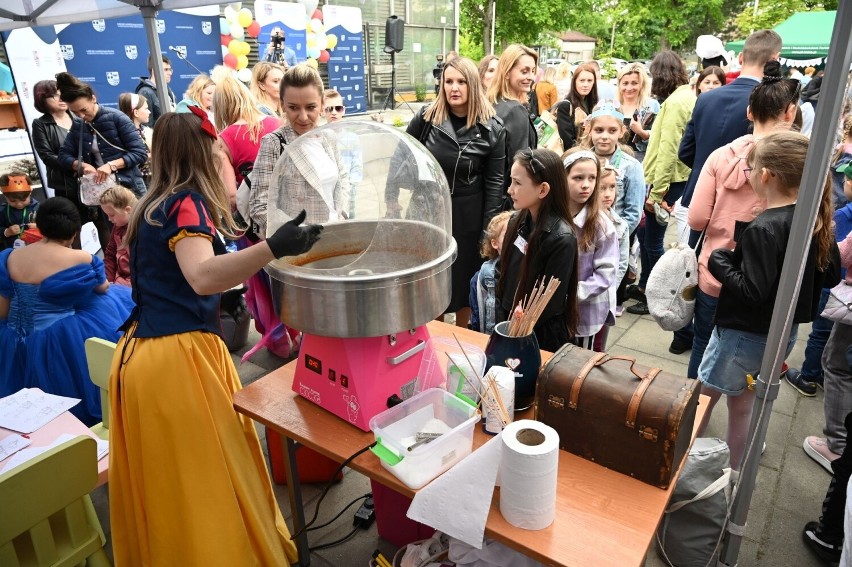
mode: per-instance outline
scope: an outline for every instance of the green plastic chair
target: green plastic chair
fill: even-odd
[[[105,540],[89,495],[96,485],[98,476],[95,439],[81,435],[50,450],[6,473],[0,475],[0,556],[0,565],[7,567],[61,567],[85,564],[89,567],[103,567],[112,565],[103,548]]]
[[[109,409],[110,405],[109,394],[109,382],[110,370],[114,353],[117,344],[100,338],[88,338],[85,343],[85,350],[90,378],[94,384],[100,387],[102,412],[102,422],[89,428],[99,437],[105,440],[109,440]]]

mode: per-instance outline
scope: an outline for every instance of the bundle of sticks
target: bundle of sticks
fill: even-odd
[[[527,336],[533,332],[534,327],[545,308],[561,283],[559,279],[551,276],[548,281],[546,277],[536,281],[531,293],[522,300],[511,314],[507,331],[508,336],[517,337]]]
[[[467,361],[470,368],[476,379],[476,383],[466,375],[464,371],[453,359],[449,353],[445,353],[450,362],[459,372],[462,376],[477,394],[484,405],[488,407],[489,411],[497,414],[504,427],[508,425],[512,420],[512,416],[509,415],[504,403],[496,381],[492,374],[488,374],[484,377],[480,377],[458,338],[453,333],[453,336]]]

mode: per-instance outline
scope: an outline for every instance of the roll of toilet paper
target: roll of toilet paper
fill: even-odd
[[[559,439],[558,434],[554,429],[540,422],[531,420],[522,420],[510,424],[501,432],[502,446],[500,461],[500,511],[507,522],[522,529],[537,530],[545,528],[553,522],[555,516],[558,464]]]

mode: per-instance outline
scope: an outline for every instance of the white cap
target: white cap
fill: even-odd
[[[725,50],[722,41],[718,38],[712,35],[702,35],[697,38],[696,49],[695,51],[697,56],[703,59],[711,59],[722,56],[729,62],[728,54]]]

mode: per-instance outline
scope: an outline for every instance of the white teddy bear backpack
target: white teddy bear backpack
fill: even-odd
[[[685,244],[675,244],[666,251],[653,268],[648,279],[645,291],[649,312],[663,330],[674,331],[682,328],[692,320],[697,292],[698,270],[696,251]]]

